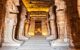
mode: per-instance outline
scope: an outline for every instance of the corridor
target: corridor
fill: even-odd
[[[0,0],[0,50],[80,50],[80,0]]]
[[[11,47],[7,46],[9,47],[4,47],[0,48],[0,50],[68,50],[69,49],[70,50],[70,48],[66,46],[62,47],[52,47],[51,48],[50,43],[47,39],[46,41],[46,38],[42,36],[34,36],[36,37],[31,37],[29,40],[25,41],[24,42],[21,46],[17,47]]]

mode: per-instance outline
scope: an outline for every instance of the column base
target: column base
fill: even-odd
[[[32,37],[28,34],[26,35],[24,36],[28,38]]]
[[[12,42],[6,42],[2,43],[2,46],[22,46],[20,45],[24,42],[19,42],[19,43],[14,41]]]
[[[22,41],[26,40],[30,39],[24,36],[21,36],[17,39],[22,40],[24,40]]]
[[[46,40],[51,40],[49,41],[54,40],[57,38],[55,36],[51,35],[47,37]]]
[[[67,40],[65,43],[65,41],[61,39],[57,39],[57,40],[51,42],[51,47],[60,47],[64,46],[62,47],[66,46],[64,47],[69,46],[69,42]]]
[[[74,47],[73,40],[70,39],[70,46],[73,47]]]

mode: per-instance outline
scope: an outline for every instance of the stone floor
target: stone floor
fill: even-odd
[[[19,47],[4,47],[0,48],[0,50],[80,50],[80,49],[77,49],[66,47],[67,46],[63,47],[52,47],[50,46],[50,42],[44,39],[46,38],[41,36],[36,37],[38,36],[34,37],[33,37],[28,40],[27,40]]]

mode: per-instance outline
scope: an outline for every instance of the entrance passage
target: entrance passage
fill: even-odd
[[[30,39],[25,41],[20,47],[4,47],[0,48],[0,50],[73,50],[71,49],[70,48],[65,46],[64,47],[60,46],[62,47],[51,47],[50,42],[46,40],[46,37],[40,36],[33,36],[35,37],[31,37]]]
[[[41,24],[42,26],[41,21],[36,20],[35,23],[35,35],[42,35],[42,30],[41,26]]]

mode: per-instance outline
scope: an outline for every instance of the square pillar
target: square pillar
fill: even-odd
[[[58,34],[58,39],[54,41],[51,42],[51,46],[53,47],[56,46],[69,46],[69,40],[67,36],[68,36],[68,34],[67,29],[68,31],[67,26],[68,28],[67,23],[67,16],[65,10],[66,12],[66,6],[65,1],[61,0],[55,0],[55,4],[57,7],[56,11],[57,21]]]
[[[4,33],[4,43],[3,41],[2,46],[20,46],[22,43],[22,41],[19,41],[15,39],[15,30],[17,22],[17,16],[18,10],[16,6],[14,5],[12,0],[7,0],[6,7],[6,11],[5,20]]]
[[[55,14],[53,12],[53,6],[51,6],[50,9],[49,13],[50,17],[49,19],[50,23],[51,33],[51,35],[45,39],[49,40],[53,40],[57,39],[57,34],[56,29],[55,18]]]
[[[2,45],[3,46],[20,46],[22,43],[22,41],[20,41],[16,40],[14,35],[15,35],[14,31],[15,32],[14,28],[15,30],[15,24],[16,26],[15,19],[16,21],[15,17],[16,19],[16,14],[8,14],[11,15],[7,17],[6,16],[5,21],[4,34],[4,41]]]
[[[25,26],[26,14],[26,8],[22,5],[21,4],[22,8],[22,11],[20,17],[21,21],[20,19],[19,27],[18,36],[19,34],[18,39],[21,40],[28,40],[28,39],[25,35],[24,29],[26,28],[24,28]]]

